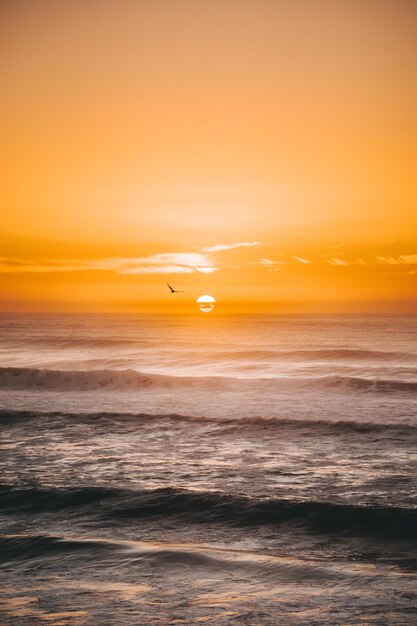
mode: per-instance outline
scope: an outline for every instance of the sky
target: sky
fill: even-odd
[[[191,311],[196,297],[209,292],[224,312],[323,311],[417,311],[417,74],[417,3],[410,0],[32,0],[3,0],[0,4],[1,41],[0,48],[2,139],[0,149],[0,311]],[[185,293],[170,295],[166,281]]]

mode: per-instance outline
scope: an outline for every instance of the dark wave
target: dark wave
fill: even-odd
[[[69,421],[92,424],[105,422],[111,425],[123,422],[142,424],[149,422],[153,423],[156,427],[164,422],[189,423],[197,426],[214,425],[223,430],[243,430],[260,428],[305,430],[312,434],[316,433],[319,435],[326,431],[331,433],[340,434],[352,432],[357,433],[392,433],[412,435],[417,433],[417,424],[401,423],[394,423],[360,422],[340,420],[331,421],[327,420],[256,417],[226,418],[217,418],[197,417],[175,414],[122,413],[112,412],[49,412],[22,410],[0,410],[0,422],[2,426],[13,425],[34,420],[49,420],[54,421],[61,420],[66,427]]]
[[[8,535],[0,537],[0,561],[27,561],[51,559],[60,560],[63,556],[67,561],[70,556],[72,569],[78,565],[84,566],[91,561],[97,566],[97,560],[110,558],[113,565],[117,567],[119,572],[121,567],[128,567],[130,571],[139,563],[139,567],[159,567],[165,571],[171,568],[181,569],[191,567],[217,570],[232,569],[238,568],[241,572],[246,570],[255,571],[259,576],[259,563],[249,561],[250,556],[247,562],[240,560],[236,565],[227,559],[228,551],[217,550],[211,551],[203,546],[201,551],[195,545],[190,551],[185,544],[184,549],[170,544],[137,544],[133,542],[119,542],[106,539],[95,541],[91,539],[78,540],[70,537],[57,537],[46,535]],[[305,567],[299,569],[301,575],[312,575],[311,568]],[[271,575],[271,564],[266,572]],[[244,559],[245,553],[238,553]]]
[[[88,371],[78,370],[72,371],[29,368],[11,368],[0,368],[0,388],[17,389],[44,389],[63,391],[81,391],[105,389],[115,390],[144,388],[156,383],[158,378],[153,375],[147,375],[131,370],[116,371],[110,370],[92,370]]]
[[[378,392],[393,393],[397,392],[404,393],[413,393],[417,392],[417,381],[404,381],[385,379],[370,379],[358,377],[335,376],[330,376],[318,377],[313,381],[308,381],[310,387],[316,385],[325,389],[337,388],[347,391]]]
[[[133,571],[155,569],[166,575],[168,571],[174,570],[180,575],[190,576],[190,570],[203,569],[205,578],[209,571],[223,577],[237,571],[240,577],[251,577],[256,576],[256,580],[269,580],[293,582],[325,580],[332,581],[346,579],[347,574],[339,570],[333,571],[312,560],[302,559],[288,559],[253,551],[225,548],[200,543],[140,542],[103,539],[85,539],[81,540],[68,536],[30,535],[0,536],[0,563],[21,562],[29,561],[28,567],[33,568],[33,560],[54,560],[62,563],[63,556],[67,564],[69,559],[72,573],[77,568],[96,568],[101,560],[104,567],[116,568],[119,575],[124,569],[131,576]],[[400,567],[415,570],[415,564],[411,559],[405,560],[402,555],[395,561]],[[86,583],[92,590],[95,584],[94,578]]]
[[[242,527],[263,526],[297,525],[316,533],[374,537],[378,536],[394,540],[417,540],[417,509],[394,507],[362,506],[311,501],[295,501],[272,499],[258,499],[211,492],[191,492],[170,488],[145,491],[134,491],[101,487],[57,489],[33,487],[19,488],[5,485],[0,487],[0,512],[12,514],[38,514],[64,511],[67,518],[69,514],[83,515],[100,519],[125,520],[141,522],[149,520],[169,520],[184,524],[197,524],[216,523]]]
[[[89,540],[78,541],[73,539],[69,541],[64,539],[42,535],[33,536],[9,535],[7,536],[0,536],[0,549],[1,561],[16,560],[20,559],[25,560],[48,556],[55,556],[59,558],[63,554],[76,551],[86,552],[90,549],[105,551],[108,546],[106,543],[97,541]]]
[[[106,369],[96,370],[55,370],[31,368],[10,368],[0,368],[0,389],[35,389],[65,391],[118,390],[139,390],[151,387],[160,388],[196,388],[200,390],[233,390],[240,391],[250,389],[270,391],[292,391],[309,390],[387,393],[417,393],[417,381],[406,381],[364,378],[334,375],[317,376],[308,378],[292,377],[283,377],[254,379],[213,376],[180,376],[148,374],[132,370],[110,370]]]
[[[292,582],[326,580],[331,581],[344,579],[349,575],[339,570],[332,570],[313,560],[305,559],[290,559],[255,551],[220,547],[202,543],[140,542],[122,540],[98,539],[79,539],[68,536],[28,535],[0,535],[0,563],[15,561],[20,562],[29,561],[29,568],[33,567],[32,560],[50,560],[61,561],[64,556],[66,564],[71,559],[71,571],[78,567],[97,568],[98,562],[102,561],[105,567],[117,568],[118,575],[124,570],[131,576],[133,571],[155,569],[159,569],[165,576],[167,571],[174,570],[180,575],[190,576],[190,570],[203,569],[205,578],[209,571],[222,578],[237,571],[240,577],[255,576],[257,580],[270,580]],[[402,555],[395,561],[400,567],[415,570],[414,560],[405,559]],[[86,583],[90,589],[94,589],[94,579]]]

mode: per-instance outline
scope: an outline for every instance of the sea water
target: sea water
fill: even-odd
[[[198,316],[80,315],[0,315],[0,483],[0,623],[8,626],[44,624],[137,626],[179,624],[315,625],[381,624],[410,625],[416,623],[417,511],[417,316],[223,316],[212,313]]]

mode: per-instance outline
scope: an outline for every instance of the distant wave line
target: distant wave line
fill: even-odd
[[[334,362],[376,361],[417,362],[417,353],[396,351],[368,350],[353,348],[325,348],[305,350],[300,349],[288,350],[255,348],[246,350],[236,349],[221,350],[221,343],[206,344],[204,352],[207,362],[215,360],[228,360],[232,361],[251,360],[293,361]],[[97,348],[125,347],[130,348],[145,349],[147,353],[154,348],[157,353],[169,352],[180,348],[178,356],[192,355],[196,352],[201,353],[201,347],[188,342],[167,338],[163,346],[154,340],[142,338],[128,338],[92,337],[28,336],[24,338],[24,344],[40,345],[46,348],[74,348],[78,347]],[[23,342],[14,339],[5,340],[4,345],[10,344],[14,348]]]

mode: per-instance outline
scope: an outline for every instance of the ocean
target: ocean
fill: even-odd
[[[5,626],[141,626],[181,624],[284,626],[413,625],[417,623],[417,317],[404,315],[221,316],[217,312],[195,316],[43,314],[0,315],[0,581],[0,625]]]

